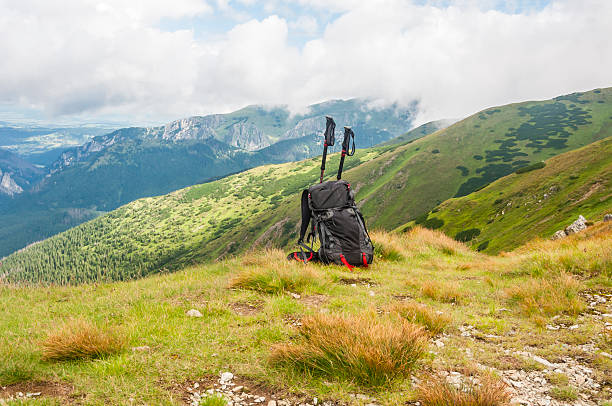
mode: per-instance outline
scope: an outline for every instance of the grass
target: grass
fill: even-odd
[[[284,255],[279,251],[266,253],[268,254],[255,259],[254,256],[248,257],[242,262],[248,264],[255,264],[255,266],[249,266],[231,279],[229,286],[236,289],[246,289],[271,294],[290,292],[301,293],[308,289],[315,289],[323,285],[325,281],[325,276],[317,272],[310,266],[296,267],[294,263],[284,261]],[[267,261],[269,266],[262,266],[258,263]],[[277,260],[273,262],[269,261],[271,257],[275,257]]]
[[[101,328],[89,321],[82,319],[74,319],[68,321],[50,333],[41,343],[42,351],[42,359],[46,361],[61,361],[82,359],[97,358],[118,353],[126,346],[126,339],[114,330]]]
[[[451,321],[449,317],[441,312],[421,304],[414,302],[404,302],[400,303],[392,304],[389,308],[390,311],[396,313],[410,322],[424,326],[431,334],[436,335],[445,331],[448,327]]]
[[[215,395],[208,395],[203,398],[199,403],[199,406],[227,406],[228,402],[223,396],[218,394],[213,394]]]
[[[14,359],[10,359],[0,364],[0,385],[5,386],[17,383],[31,380],[34,376],[34,372],[35,366],[33,362],[27,362],[30,360],[23,360],[17,361]]]
[[[567,402],[577,400],[578,396],[577,390],[569,386],[554,386],[549,392],[550,396],[558,400]]]
[[[509,301],[519,307],[523,313],[529,316],[541,315],[548,316],[553,316],[559,314],[563,314],[578,315],[586,306],[577,294],[582,285],[570,275],[561,275],[550,279],[537,278],[532,279],[524,283],[517,284],[507,289],[505,293]]]
[[[375,244],[392,248],[402,256],[400,260],[377,260],[368,268],[349,273],[342,267],[287,262],[282,251],[262,251],[190,267],[175,273],[153,276],[134,281],[72,286],[31,287],[0,284],[0,377],[6,381],[49,381],[69,384],[85,405],[122,404],[132,397],[135,404],[173,405],[186,394],[176,392],[190,382],[229,371],[254,388],[278,388],[278,392],[355,406],[363,402],[350,396],[360,392],[376,398],[375,404],[389,406],[420,400],[410,376],[456,370],[466,376],[480,376],[489,368],[530,370],[544,367],[515,352],[528,351],[554,362],[570,356],[582,364],[591,359],[572,336],[579,333],[593,336],[602,350],[605,337],[600,335],[603,325],[586,312],[576,316],[569,313],[553,321],[546,313],[527,314],[521,302],[507,299],[507,290],[568,276],[577,281],[579,276],[546,268],[539,276],[525,271],[524,264],[540,252],[570,256],[575,249],[577,262],[587,260],[602,253],[589,245],[612,246],[612,230],[597,223],[584,234],[557,241],[536,241],[516,251],[494,256],[477,253],[441,233],[416,227],[408,233],[371,233]],[[65,363],[43,361],[40,343],[70,319],[88,320],[95,326],[117,326],[128,347],[149,346],[148,351],[122,351],[95,359],[74,359]],[[265,275],[279,271],[292,274],[311,273],[315,278],[302,286],[301,297],[267,292],[276,283],[263,283],[263,289],[229,288],[236,277],[256,269]],[[605,382],[611,368],[607,358],[596,355],[588,364],[593,378],[603,386],[593,402],[609,399],[611,392]],[[435,280],[443,288],[449,286],[465,295],[456,303],[422,297],[421,286]],[[606,290],[606,279],[590,273],[581,276],[576,289]],[[537,315],[543,324],[576,323],[580,329],[550,331],[533,322]],[[422,340],[421,351],[411,351],[403,330],[405,326]],[[201,318],[186,317],[187,310],[194,308],[203,313]],[[242,312],[235,304],[256,304],[252,311]],[[470,327],[471,336],[464,336],[456,326]],[[451,320],[448,324],[436,316]],[[386,359],[384,363],[371,362]]]
[[[421,287],[421,294],[426,297],[434,300],[439,301],[446,303],[458,303],[465,298],[465,294],[460,290],[458,286],[454,286],[435,281],[428,281],[423,283]]]
[[[427,336],[422,328],[402,320],[391,321],[367,316],[346,316],[316,315],[304,319],[298,330],[299,337],[297,342],[280,344],[273,348],[270,360],[272,365],[286,367],[313,374],[354,381],[365,386],[378,386],[387,384],[399,376],[408,376],[416,367],[418,362],[424,355],[427,345]]]
[[[472,384],[464,385],[458,388],[448,383],[443,378],[435,377],[426,378],[418,387],[417,394],[419,400],[423,406],[502,406],[510,404],[510,395],[505,384],[499,380],[485,375],[478,384]]]

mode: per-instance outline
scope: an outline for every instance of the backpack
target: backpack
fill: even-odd
[[[298,242],[301,252],[292,252],[287,258],[291,260],[297,260],[305,263],[312,261],[345,265],[351,270],[355,266],[362,266],[366,267],[373,262],[373,245],[366,228],[364,218],[354,202],[354,193],[349,183],[341,179],[342,172],[345,156],[352,156],[355,151],[354,134],[350,127],[345,127],[345,132],[337,180],[323,182],[327,150],[327,146],[334,146],[334,137],[335,123],[331,117],[326,117],[327,121],[321,170],[320,183],[313,186],[303,191],[301,199],[301,210],[302,218],[299,238]],[[318,252],[313,251],[312,246],[316,237],[319,237],[320,245]],[[310,222],[311,230],[305,242],[311,242],[311,248],[304,244],[304,238]],[[349,151],[349,143],[352,138],[352,151]],[[307,249],[308,255],[304,252],[303,248]]]
[[[351,188],[349,183],[343,180],[322,182],[303,191],[301,203],[302,217],[299,244],[310,251],[306,258],[313,257],[324,263],[333,263],[346,266],[351,269],[355,266],[362,266],[366,267],[373,262],[373,246],[362,215],[354,202],[354,192]],[[318,237],[320,242],[320,247],[315,258],[315,252],[302,242],[311,222],[311,231],[307,238],[307,242]]]

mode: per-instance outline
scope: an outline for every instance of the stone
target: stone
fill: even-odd
[[[568,235],[577,233],[587,228],[586,222],[587,222],[586,218],[584,216],[580,215],[579,215],[578,219],[571,224],[565,228],[565,233]]]
[[[277,402],[274,400],[270,400],[267,405],[268,406],[277,406]]]
[[[541,357],[535,355],[531,358],[537,362],[542,364],[548,367],[553,367],[556,366],[545,359]]]
[[[567,236],[566,232],[563,230],[559,230],[555,232],[551,238],[552,240],[556,240],[564,238]]]
[[[612,221],[612,214],[605,214],[603,218],[603,221],[606,222]]]
[[[190,317],[202,317],[202,313],[195,309],[191,309],[185,314]]]
[[[234,375],[230,372],[223,372],[220,376],[220,382],[223,383],[227,383],[233,379]]]
[[[232,389],[232,392],[238,393],[243,391],[244,387],[245,386],[237,386]]]

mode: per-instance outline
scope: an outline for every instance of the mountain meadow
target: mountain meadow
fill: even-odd
[[[343,178],[350,182],[375,246],[373,265],[352,270],[342,266],[286,261],[287,252],[294,250],[300,226],[300,197],[303,190],[319,180],[321,157],[262,165],[216,180],[179,189],[164,195],[138,199],[3,258],[0,262],[0,405],[97,405],[120,404],[219,406],[231,405],[304,406],[377,405],[466,406],[550,405],[612,406],[612,215],[611,175],[612,171],[612,88],[486,109],[446,127],[432,122],[394,140],[360,150],[346,159]],[[583,229],[553,240],[551,235],[571,224],[580,214],[586,217]],[[326,179],[335,179],[339,153],[328,156]]]

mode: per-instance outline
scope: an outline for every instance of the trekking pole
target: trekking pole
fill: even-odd
[[[355,148],[354,133],[350,127],[344,126],[344,137],[342,145],[342,149],[339,167],[337,176],[337,180],[341,179],[345,157],[346,156],[353,156],[355,152]],[[353,151],[349,152],[349,144],[352,137],[352,150]]]
[[[327,152],[328,146],[333,146],[335,141],[335,123],[332,117],[326,115],[326,128],[324,136],[325,136],[324,145],[321,168],[320,183],[322,183],[324,175]]]

